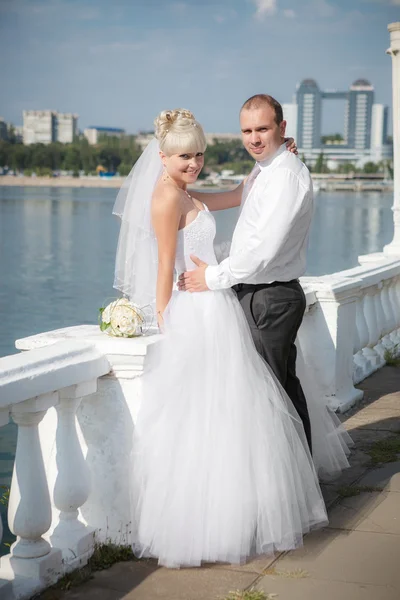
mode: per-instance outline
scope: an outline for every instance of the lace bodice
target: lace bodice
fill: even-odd
[[[196,256],[205,262],[210,265],[216,265],[217,261],[214,250],[213,244],[216,231],[215,219],[206,206],[204,210],[200,211],[192,222],[182,229],[178,231],[178,239],[175,264],[175,268],[178,274],[188,270],[192,270],[197,267],[190,259],[191,254]]]

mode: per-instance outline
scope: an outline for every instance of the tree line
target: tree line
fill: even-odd
[[[54,143],[48,144],[41,143],[26,145],[13,141],[0,141],[0,167],[8,169],[18,173],[44,175],[52,175],[62,171],[71,172],[77,176],[81,173],[88,175],[97,174],[99,167],[109,172],[117,172],[123,176],[127,175],[142,152],[133,135],[127,135],[122,137],[110,136],[100,136],[99,143],[91,146],[86,139],[82,137],[69,144]],[[242,173],[251,170],[253,163],[243,146],[240,140],[223,141],[215,139],[213,144],[209,145],[205,157],[205,174],[211,170],[231,169],[235,173]]]
[[[141,149],[133,135],[118,137],[102,135],[97,145],[90,145],[86,138],[82,137],[69,144],[54,143],[25,145],[18,143],[13,139],[9,141],[0,141],[0,167],[7,168],[15,173],[23,173],[27,175],[34,173],[39,176],[51,176],[62,171],[71,173],[77,176],[82,173],[89,175],[97,174],[99,169],[113,173],[117,172],[122,176],[127,175],[141,153]],[[243,146],[241,140],[227,140],[214,139],[212,144],[208,146],[205,156],[205,167],[202,173],[203,178],[211,171],[231,170],[235,174],[249,173],[254,163]],[[374,173],[392,169],[387,162],[377,163],[368,162],[362,169],[357,169],[355,165],[351,164],[340,165],[336,172],[343,173],[357,172]],[[325,157],[322,152],[313,168],[309,166],[310,170],[316,173],[329,173]],[[304,155],[301,159],[305,162]]]
[[[40,143],[27,145],[5,141],[0,141],[0,167],[7,167],[13,171],[28,174],[34,172],[38,175],[52,175],[62,171],[72,172],[76,176],[83,172],[87,174],[96,174],[98,167],[102,167],[105,171],[112,172],[118,171],[121,175],[127,175],[141,153],[141,147],[136,143],[135,136],[125,136],[121,138],[102,136],[97,145],[90,145],[86,138],[81,138],[69,144],[56,143],[44,144]]]

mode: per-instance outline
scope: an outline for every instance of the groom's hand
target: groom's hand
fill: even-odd
[[[206,284],[205,277],[205,271],[208,265],[192,254],[190,257],[193,263],[197,265],[198,268],[192,271],[186,272],[180,275],[178,281],[178,288],[180,291],[197,292],[206,291],[209,289]]]
[[[285,138],[285,139],[287,150],[297,155],[298,155],[298,151],[296,143],[294,139],[295,138],[290,137],[289,138]]]

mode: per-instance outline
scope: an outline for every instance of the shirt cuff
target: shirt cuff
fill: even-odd
[[[205,270],[205,279],[207,286],[210,290],[215,290],[219,289],[218,282],[219,284],[218,269],[218,265],[214,266],[207,266]]]
[[[227,289],[238,283],[236,279],[227,272],[226,271],[226,264],[224,264],[228,259],[224,261],[218,265],[212,266],[208,266],[205,271],[205,277],[206,283],[208,288],[213,291],[223,289]]]

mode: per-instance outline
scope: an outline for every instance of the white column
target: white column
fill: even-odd
[[[17,536],[17,541],[11,546],[11,554],[15,557],[27,559],[40,557],[50,553],[50,544],[41,536],[49,530],[51,523],[51,508],[49,492],[38,432],[38,424],[43,418],[48,408],[58,401],[58,393],[49,393],[15,405],[11,412],[12,417],[18,426],[18,433],[17,446],[9,501],[8,518],[10,530]]]
[[[56,408],[57,412],[56,453],[57,475],[54,487],[54,504],[60,512],[59,521],[50,538],[53,545],[69,552],[73,551],[78,556],[88,552],[93,544],[93,529],[84,524],[79,518],[79,509],[85,503],[89,496],[91,488],[91,475],[83,454],[77,431],[76,411],[83,397],[95,393],[97,388],[97,379],[59,390],[60,401]]]
[[[385,255],[400,255],[400,21],[388,24],[388,29],[390,33],[390,46],[387,52],[392,58],[392,79],[393,101],[393,141],[394,163],[394,201],[393,205],[394,221],[394,237],[391,243],[384,248]]]

